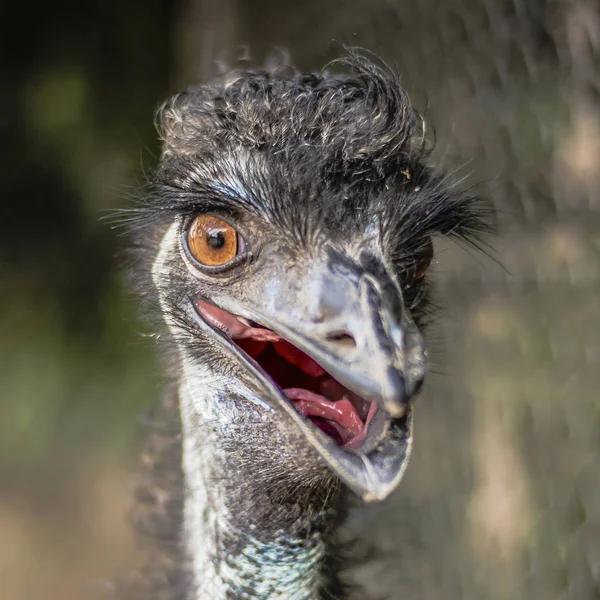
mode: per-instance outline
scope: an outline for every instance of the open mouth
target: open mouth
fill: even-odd
[[[381,396],[369,397],[346,381],[348,388],[337,379],[353,366],[338,365],[339,374],[326,366],[331,354],[308,341],[283,323],[274,329],[267,327],[275,320],[258,316],[261,321],[265,318],[265,326],[201,300],[194,300],[192,309],[205,327],[216,333],[227,348],[235,348],[235,355],[266,385],[264,401],[289,415],[309,442],[319,453],[335,474],[366,501],[381,500],[387,497],[403,477],[412,448],[412,407],[409,401],[402,415],[393,417],[382,404]],[[323,365],[315,359],[323,353]]]
[[[197,301],[196,308],[205,321],[221,331],[258,364],[279,388],[295,409],[344,449],[365,451],[365,438],[374,439],[380,437],[370,430],[376,413],[383,412],[376,403],[364,399],[341,384],[305,353],[274,331],[202,301]]]

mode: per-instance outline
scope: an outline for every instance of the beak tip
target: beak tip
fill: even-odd
[[[400,371],[393,369],[389,370],[387,385],[381,387],[381,396],[383,408],[394,418],[401,418],[405,416],[409,409],[411,404],[411,400],[418,390],[422,380],[410,378],[405,375]]]
[[[371,503],[381,501],[387,497],[388,493],[372,492],[370,491],[363,494],[362,498],[365,503]]]
[[[389,398],[384,401],[384,407],[387,412],[394,418],[399,418],[403,417],[406,413],[408,406],[409,405],[396,397],[392,397],[394,398]]]

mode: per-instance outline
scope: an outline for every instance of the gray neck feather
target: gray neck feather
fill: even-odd
[[[227,398],[228,379],[215,375],[205,368],[186,361],[179,390],[182,425],[183,466],[185,483],[183,535],[191,570],[192,588],[190,600],[221,599],[307,600],[319,597],[322,580],[322,569],[326,554],[324,531],[335,519],[327,509],[290,499],[282,504],[274,502],[268,488],[274,484],[267,461],[280,462],[286,459],[276,454],[256,458],[261,465],[253,469],[251,453],[272,454],[273,447],[263,439],[259,446],[245,448],[239,425],[233,424],[241,418]],[[264,419],[264,409],[258,406],[244,415],[248,428],[253,429],[252,421]],[[261,441],[260,426],[256,437]]]

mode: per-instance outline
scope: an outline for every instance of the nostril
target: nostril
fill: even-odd
[[[334,343],[338,346],[348,350],[352,350],[356,348],[356,342],[353,336],[347,333],[343,332],[334,332],[336,333],[329,334],[326,339],[329,341]]]

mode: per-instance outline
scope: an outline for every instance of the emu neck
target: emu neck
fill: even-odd
[[[294,473],[286,473],[286,452],[278,452],[285,443],[260,402],[236,401],[227,390],[227,381],[214,376],[206,369],[196,366],[184,370],[179,390],[182,430],[183,467],[185,484],[183,534],[191,573],[190,600],[220,599],[311,600],[322,596],[328,541],[338,521],[339,492],[330,494],[330,499],[293,486]]]

